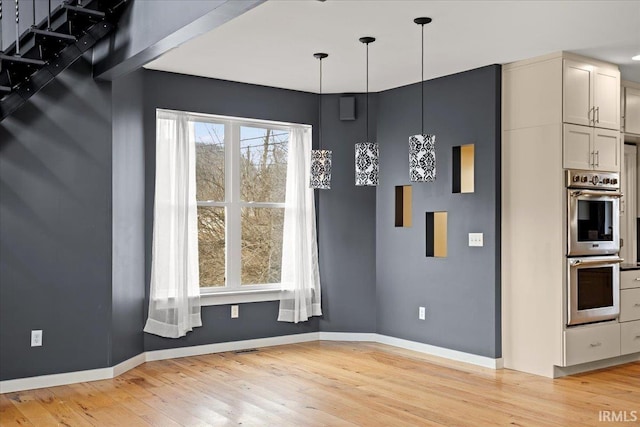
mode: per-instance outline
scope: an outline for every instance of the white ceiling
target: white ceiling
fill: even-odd
[[[362,0],[270,0],[217,28],[186,43],[148,64],[146,68],[318,93],[318,60],[313,57],[314,52],[326,52],[330,56],[323,61],[323,93],[363,92],[365,88],[365,46],[357,40],[364,35],[378,38],[369,47],[370,72],[370,91],[380,91],[420,81],[420,27],[412,22],[415,17],[430,16],[434,22],[425,26],[425,78],[429,79],[497,63],[501,64],[562,50],[569,51],[620,64],[624,79],[640,82],[640,62],[631,60],[632,56],[640,54],[640,1],[480,1]]]

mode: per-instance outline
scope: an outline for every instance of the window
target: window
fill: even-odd
[[[281,280],[282,244],[287,176],[287,165],[290,129],[295,126],[269,122],[196,114],[190,114],[189,118],[196,151],[196,196],[198,208],[198,244],[201,293],[279,289]]]

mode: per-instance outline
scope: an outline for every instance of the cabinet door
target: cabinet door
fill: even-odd
[[[638,89],[626,87],[625,92],[624,133],[636,134],[640,135],[640,90]]]
[[[620,172],[620,163],[621,157],[620,152],[621,148],[619,131],[595,128],[593,131],[593,144],[592,146],[594,170]]]
[[[591,65],[565,59],[563,66],[563,122],[587,126],[592,125],[592,102],[593,98],[592,93],[592,89],[593,75],[595,67]]]
[[[600,68],[596,68],[593,74],[594,81],[593,92],[594,96],[593,101],[593,106],[595,110],[592,114],[592,118],[596,127],[620,130],[620,72],[613,70]]]
[[[565,124],[563,135],[563,167],[566,169],[592,169],[594,160],[592,148],[593,129],[589,127]]]

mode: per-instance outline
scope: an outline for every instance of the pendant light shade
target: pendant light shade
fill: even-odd
[[[325,53],[315,53],[314,57],[319,59],[320,69],[319,78],[320,80],[318,101],[319,115],[319,149],[311,151],[310,180],[310,188],[315,189],[331,189],[331,174],[332,152],[331,150],[322,150],[322,107],[321,103],[322,89],[322,59],[323,59],[329,56]]]
[[[421,81],[421,134],[413,135],[409,137],[409,174],[411,182],[433,182],[436,178],[436,167],[435,146],[436,136],[432,134],[425,134],[424,129],[424,25],[430,23],[433,19],[426,17],[413,19],[415,23],[421,26],[422,30],[422,43],[421,62],[422,66]]]
[[[369,113],[368,71],[368,45],[376,40],[372,37],[363,37],[358,40],[366,45],[366,141],[355,145],[355,186],[377,186],[379,181],[379,148],[377,143],[370,142],[368,133],[369,127],[368,119]]]

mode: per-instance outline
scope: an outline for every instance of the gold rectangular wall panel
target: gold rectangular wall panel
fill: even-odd
[[[447,212],[435,212],[434,217],[434,257],[447,257]]]
[[[474,193],[474,144],[468,144],[461,146],[461,156],[460,160],[461,166],[461,193]]]
[[[475,167],[474,163],[475,147],[473,143],[465,145],[452,147],[452,193],[474,193],[474,177]]]
[[[426,257],[447,257],[447,214],[446,210],[441,212],[426,212]]]

